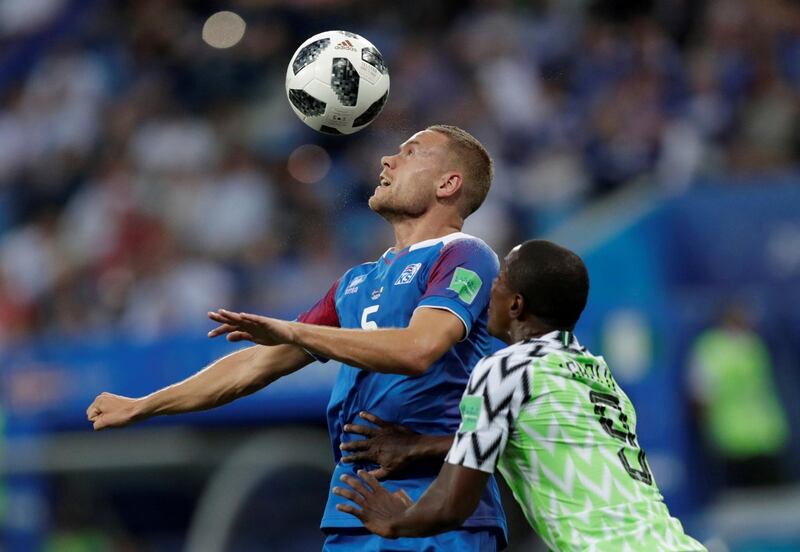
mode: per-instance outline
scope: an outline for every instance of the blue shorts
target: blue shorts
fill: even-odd
[[[372,552],[439,552],[444,551],[451,552],[455,551],[496,552],[498,548],[495,530],[481,528],[456,530],[428,537],[410,538],[386,539],[359,528],[337,528],[326,531],[326,537],[323,547],[323,552],[347,552],[351,551]]]

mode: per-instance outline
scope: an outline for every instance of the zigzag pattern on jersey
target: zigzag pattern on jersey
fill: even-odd
[[[571,332],[558,332],[557,338],[532,338],[511,346],[503,351],[512,351],[512,354],[518,354],[529,348],[526,354],[533,358],[540,358],[554,352],[564,352],[578,355],[587,353],[586,348],[581,346],[575,337]],[[567,342],[566,346],[563,341]],[[548,334],[549,337],[553,334]]]
[[[482,400],[481,418],[475,431],[458,434],[446,461],[493,473],[499,461],[499,468],[536,531],[552,550],[637,551],[648,550],[703,550],[691,538],[684,535],[679,522],[669,516],[656,486],[644,485],[626,473],[617,455],[621,443],[609,435],[601,426],[589,397],[590,387],[573,377],[566,365],[578,356],[593,356],[570,335],[553,334],[511,346],[483,360],[476,366],[465,394],[480,396]],[[627,397],[619,391],[631,428],[635,432],[635,414]],[[601,358],[593,361],[606,365]]]
[[[505,412],[507,432],[490,427],[486,430],[472,433],[469,440],[465,440],[465,435],[460,433],[456,435],[454,451],[456,454],[447,461],[463,466],[468,459],[472,459],[479,469],[489,470],[493,472],[499,458],[499,450],[503,449],[508,436],[513,429],[515,420],[522,405],[530,401],[532,390],[532,375],[530,369],[533,360],[542,358],[552,353],[562,353],[582,354],[586,352],[571,333],[559,332],[557,339],[550,333],[546,339],[530,339],[510,346],[481,360],[475,368],[466,390],[466,395],[479,395],[483,398],[487,420],[490,424],[499,415]]]
[[[531,377],[528,369],[532,360],[526,357],[511,359],[511,355],[500,356],[494,355],[484,359],[476,366],[467,388],[466,395],[480,395],[483,400],[483,414],[486,418],[483,422],[488,427],[469,433],[458,433],[455,440],[453,457],[449,459],[451,463],[477,465],[479,469],[494,471],[499,455],[510,432],[491,424],[498,416],[506,416],[505,428],[511,427],[521,406],[531,398]],[[472,460],[474,464],[466,461]]]

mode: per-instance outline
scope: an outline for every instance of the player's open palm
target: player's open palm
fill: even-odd
[[[137,412],[137,399],[116,395],[105,392],[97,396],[91,405],[87,408],[87,417],[89,421],[93,423],[94,430],[100,430],[110,428],[126,426],[136,420]]]
[[[208,317],[221,325],[207,333],[211,338],[226,334],[228,341],[235,342],[245,340],[267,346],[291,343],[292,335],[291,326],[285,321],[247,313],[235,313],[224,309],[220,309],[215,312],[209,312]]]
[[[341,481],[349,487],[334,487],[333,493],[343,497],[355,504],[342,503],[337,505],[338,510],[352,515],[361,520],[367,530],[387,538],[397,538],[391,523],[402,515],[415,502],[401,489],[393,493],[385,489],[377,479],[364,470],[358,470],[359,479],[348,475],[341,475]]]

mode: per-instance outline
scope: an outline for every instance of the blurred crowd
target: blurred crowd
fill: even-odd
[[[418,129],[440,122],[466,127],[487,145],[497,164],[495,185],[485,205],[465,227],[502,251],[517,240],[545,231],[588,203],[636,181],[678,194],[704,174],[787,170],[800,160],[800,4],[786,0],[650,1],[454,1],[419,3],[413,10],[389,1],[307,0],[300,2],[194,2],[57,0],[1,1],[0,54],[0,348],[33,335],[123,332],[145,337],[204,328],[209,308],[240,308],[291,317],[314,302],[349,265],[375,257],[393,243],[388,227],[367,209],[365,200],[376,184],[380,158]],[[364,34],[385,54],[393,84],[386,109],[368,129],[350,137],[328,137],[309,130],[291,112],[284,92],[284,74],[292,52],[307,36],[336,27]],[[249,24],[243,41],[229,50],[215,50],[201,40],[201,24],[214,10],[236,10]],[[27,59],[12,58],[24,43]]]

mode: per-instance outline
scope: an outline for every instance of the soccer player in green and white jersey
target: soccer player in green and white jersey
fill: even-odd
[[[492,289],[489,316],[489,332],[511,345],[480,361],[472,373],[460,405],[462,421],[439,476],[415,504],[404,492],[388,493],[368,471],[359,471],[360,480],[349,476],[341,477],[348,487],[336,487],[333,491],[356,504],[340,504],[338,508],[359,518],[369,530],[388,538],[431,535],[457,527],[474,511],[489,476],[498,466],[533,528],[552,550],[635,551],[704,551],[704,546],[685,534],[680,522],[669,514],[637,439],[635,411],[628,397],[616,383],[604,359],[581,348],[572,331],[586,303],[589,285],[587,270],[579,256],[549,241],[531,240],[511,250]]]

